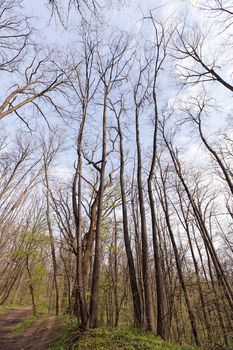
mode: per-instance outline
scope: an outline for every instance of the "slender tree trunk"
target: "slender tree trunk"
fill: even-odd
[[[78,159],[77,166],[74,177],[73,181],[72,192],[72,196],[73,212],[75,224],[76,242],[76,250],[77,254],[76,259],[76,278],[77,288],[75,296],[76,300],[76,305],[79,305],[80,316],[81,320],[80,328],[84,330],[87,326],[88,320],[88,312],[86,300],[85,289],[83,278],[83,273],[82,258],[83,254],[82,239],[82,215],[81,211],[82,193],[82,158],[83,136],[84,128],[87,114],[86,105],[83,105],[82,120],[80,125],[79,132],[77,142],[77,151]],[[76,199],[78,194],[78,200]]]
[[[102,153],[100,173],[100,180],[98,192],[98,197],[97,220],[96,230],[95,251],[93,267],[92,284],[91,288],[90,311],[90,324],[89,322],[91,328],[96,328],[98,325],[98,311],[99,293],[100,273],[101,261],[100,263],[101,237],[102,214],[103,210],[103,199],[105,184],[105,179],[106,157],[106,149],[107,145],[106,144],[107,110],[107,105],[108,89],[105,85],[104,100],[103,112],[102,121]]]
[[[190,321],[194,338],[195,341],[197,346],[201,346],[198,334],[196,320],[192,309],[190,300],[183,275],[181,263],[178,250],[175,239],[173,233],[170,221],[170,215],[167,200],[167,196],[165,184],[163,178],[163,190],[163,199],[161,196],[161,203],[164,211],[167,227],[172,244],[173,249],[175,256],[176,265],[178,273],[181,286],[183,291],[186,304]]]
[[[140,107],[136,106],[135,117],[136,115],[136,136],[137,158],[137,179],[139,199],[139,203],[141,223],[142,250],[142,268],[144,289],[145,299],[146,326],[147,330],[154,331],[154,325],[152,303],[152,299],[150,281],[148,261],[148,245],[147,230],[145,210],[144,201],[143,189],[142,174],[142,166],[141,147],[140,143],[139,120],[139,108]]]
[[[147,181],[148,185],[148,191],[150,207],[151,214],[152,232],[153,241],[154,257],[155,270],[156,284],[156,294],[157,316],[157,334],[165,340],[164,319],[164,307],[163,288],[162,275],[160,259],[160,252],[158,242],[158,235],[157,230],[158,226],[156,224],[156,218],[155,205],[153,191],[153,179],[155,172],[156,159],[157,153],[157,139],[158,121],[158,117],[157,100],[155,90],[155,85],[153,91],[154,113],[154,127],[153,146],[151,166],[148,179]]]
[[[29,287],[30,295],[31,295],[32,307],[33,314],[36,315],[37,309],[36,311],[35,296],[34,289],[32,280],[32,276],[30,270],[29,263],[29,259],[27,255],[26,260],[26,268],[28,273],[29,279],[28,283]]]
[[[212,241],[209,234],[204,221],[202,217],[202,214],[199,209],[191,194],[186,182],[182,174],[179,160],[172,147],[166,139],[165,135],[163,134],[165,142],[168,148],[170,154],[177,174],[189,199],[191,205],[193,210],[194,215],[197,221],[198,227],[201,234],[204,242],[213,262],[216,272],[218,279],[221,284],[230,307],[233,312],[233,296],[231,288],[226,277],[223,269],[219,260]]]
[[[46,195],[46,216],[48,229],[50,242],[50,246],[52,258],[53,268],[53,274],[55,289],[56,296],[56,300],[55,305],[56,315],[59,315],[59,289],[57,277],[57,266],[55,249],[53,233],[52,228],[51,218],[50,211],[49,195],[50,189],[48,175],[48,170],[46,162],[45,161],[44,168],[45,175]]]
[[[138,289],[136,274],[134,263],[133,256],[131,248],[130,241],[128,226],[128,218],[126,198],[125,190],[124,175],[124,166],[125,162],[124,157],[123,142],[123,138],[120,121],[120,115],[117,119],[118,127],[118,131],[120,143],[120,183],[121,189],[122,207],[123,225],[124,241],[125,245],[129,271],[130,282],[132,294],[134,311],[134,321],[136,326],[141,328],[143,324],[142,312],[141,305],[140,295]]]

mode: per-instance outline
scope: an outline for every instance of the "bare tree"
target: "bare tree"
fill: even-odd
[[[101,229],[103,206],[103,198],[105,183],[105,173],[107,158],[107,121],[108,101],[109,95],[117,84],[121,83],[122,81],[126,79],[129,67],[128,66],[131,57],[127,58],[128,50],[129,40],[126,34],[117,31],[112,33],[109,40],[108,53],[105,57],[101,57],[101,53],[98,49],[97,56],[97,68],[101,79],[103,90],[103,99],[102,106],[103,104],[102,123],[102,149],[101,160],[95,164],[99,170],[100,176],[98,192],[97,224],[96,229],[95,252],[93,267],[93,271],[90,306],[90,327],[97,327],[98,323],[98,300],[99,290],[100,268],[100,251]],[[98,163],[102,164],[99,169]]]
[[[51,207],[50,203],[51,197],[51,190],[49,178],[49,171],[54,160],[61,147],[61,140],[55,140],[54,136],[50,135],[47,142],[41,137],[42,141],[42,152],[44,172],[45,193],[46,201],[46,217],[48,230],[49,234],[51,251],[53,267],[53,276],[55,288],[56,296],[56,315],[59,315],[60,306],[59,305],[60,300],[59,299],[59,293],[58,276],[57,278],[58,271],[56,253],[54,240],[55,240],[53,232],[53,228],[51,214]]]
[[[139,119],[141,115],[143,107],[148,97],[149,91],[151,87],[152,80],[150,76],[150,66],[153,59],[153,55],[147,57],[148,53],[145,47],[144,60],[141,57],[138,61],[138,72],[137,76],[136,81],[133,87],[133,98],[135,109],[135,118],[136,138],[137,160],[137,190],[138,190],[141,226],[141,233],[142,255],[142,268],[145,299],[146,328],[151,331],[155,330],[154,323],[152,303],[152,297],[151,293],[149,273],[148,258],[149,258],[148,251],[148,246],[147,227],[144,196],[143,190],[142,165],[142,154],[140,136],[140,132]]]
[[[73,88],[77,98],[78,98],[81,106],[81,118],[77,140],[77,157],[78,155],[77,165],[72,186],[72,196],[74,220],[76,228],[77,259],[76,269],[77,281],[76,305],[78,303],[81,317],[81,329],[85,329],[88,321],[88,311],[85,293],[85,288],[83,270],[83,255],[82,232],[82,216],[81,212],[82,198],[82,164],[83,142],[85,124],[88,114],[88,109],[90,101],[93,99],[99,82],[93,84],[94,79],[93,76],[93,63],[96,46],[87,35],[84,35],[83,47],[84,55],[84,62],[82,65],[78,65],[77,71],[75,73],[75,77],[78,81],[78,85],[70,80],[72,88]],[[75,198],[78,194],[78,200]]]
[[[139,293],[133,256],[130,241],[128,222],[127,201],[126,197],[125,180],[125,162],[123,140],[123,134],[121,124],[121,116],[124,112],[124,101],[122,96],[119,105],[119,111],[116,110],[116,106],[112,104],[111,108],[112,108],[116,117],[117,121],[117,132],[119,136],[119,141],[120,163],[120,179],[121,191],[122,207],[123,227],[125,247],[127,256],[129,271],[132,294],[133,298],[134,316],[134,321],[136,326],[141,328],[143,325],[143,314],[141,306],[141,302]]]

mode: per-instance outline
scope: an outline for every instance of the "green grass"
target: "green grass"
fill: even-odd
[[[59,323],[61,327],[61,335],[49,346],[48,350],[65,350],[68,343],[69,345],[71,340],[74,336],[77,328],[77,319],[68,315],[61,315],[59,318]]]
[[[47,307],[43,305],[39,305],[37,308],[36,316],[32,313],[24,320],[18,324],[17,325],[14,330],[13,332],[13,336],[17,336],[21,335],[30,327],[41,317],[45,316],[49,316],[48,315]]]
[[[31,326],[32,326],[34,322],[38,319],[38,316],[30,315],[32,316],[30,316],[26,319],[19,323],[15,328],[13,332],[13,336],[18,336],[23,334],[26,330],[27,329]]]
[[[158,337],[151,333],[144,332],[131,328],[119,328],[115,329],[109,328],[98,328],[100,329],[90,330],[85,333],[80,340],[73,348],[75,350],[182,350],[193,349],[190,347],[182,347],[174,343],[165,342]],[[57,340],[48,350],[62,350],[66,349],[66,345],[71,338],[73,332],[71,327],[69,330],[60,337]]]

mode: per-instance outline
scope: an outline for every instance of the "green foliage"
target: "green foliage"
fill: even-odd
[[[39,282],[43,276],[44,277],[47,273],[47,271],[45,267],[42,263],[38,262],[37,266],[35,268],[34,274],[32,278],[32,282]]]
[[[37,314],[41,316],[46,315],[48,315],[48,308],[47,304],[38,304],[37,307]],[[51,312],[50,314],[52,314]]]
[[[131,328],[98,328],[100,329],[91,330],[87,331],[80,340],[73,348],[75,350],[143,350],[189,350],[194,349],[189,347],[184,348],[174,343],[165,342],[158,337],[151,333],[144,332]],[[72,330],[70,327],[48,350],[64,350],[72,335]]]

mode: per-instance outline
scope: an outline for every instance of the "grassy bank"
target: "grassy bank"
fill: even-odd
[[[116,329],[108,328],[98,328],[100,329],[91,330],[87,331],[73,349],[78,350],[189,350],[194,348],[188,347],[183,347],[174,343],[165,342],[153,334],[139,331],[135,329],[131,328],[120,328]],[[72,329],[63,334],[48,350],[64,350],[66,345],[70,338],[72,333]]]

